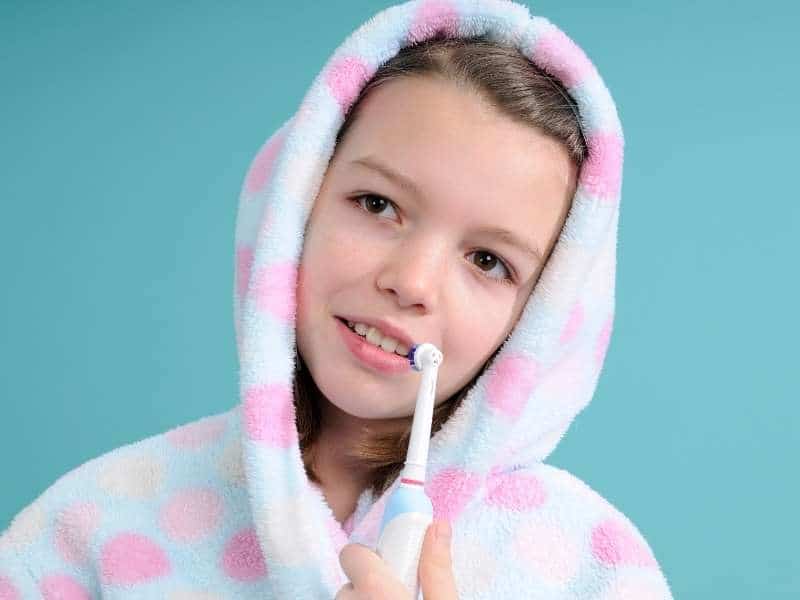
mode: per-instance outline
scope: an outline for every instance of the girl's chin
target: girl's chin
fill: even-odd
[[[327,394],[321,387],[320,390],[324,396],[323,400],[329,410],[331,409],[341,417],[370,421],[383,421],[396,420],[410,417],[413,413],[413,407],[405,409],[398,407],[376,406],[373,395],[363,400],[353,396],[352,392],[348,394],[347,390],[336,389]],[[341,397],[347,397],[348,401],[342,402],[334,400]]]

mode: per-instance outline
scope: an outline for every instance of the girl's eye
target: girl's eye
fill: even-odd
[[[490,273],[494,271],[498,274],[497,276],[487,275],[482,275],[488,279],[494,280],[502,284],[513,285],[514,281],[511,269],[500,259],[490,252],[481,250],[470,253],[478,259],[471,261],[480,269],[482,273]],[[351,198],[351,200],[359,209],[377,215],[381,215],[388,206],[396,213],[396,206],[391,200],[379,195],[370,193],[366,193]],[[496,267],[500,267],[501,271],[495,271]]]
[[[367,193],[352,198],[352,201],[362,209],[372,214],[381,215],[388,205],[395,211],[395,206],[393,202],[381,196],[375,194]]]
[[[472,262],[484,272],[489,273],[499,266],[505,272],[504,276],[501,271],[499,276],[483,275],[486,277],[500,282],[506,284],[513,284],[514,282],[510,268],[500,259],[489,252],[480,250],[472,253],[476,258]]]

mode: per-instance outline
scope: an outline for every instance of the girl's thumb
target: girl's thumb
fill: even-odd
[[[451,527],[447,521],[437,521],[428,527],[423,544],[419,568],[420,585],[425,598],[435,598],[439,600],[457,600],[457,591],[452,570],[451,547]]]

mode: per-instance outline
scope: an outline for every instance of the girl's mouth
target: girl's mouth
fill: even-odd
[[[395,352],[390,352],[370,343],[363,337],[349,327],[346,321],[336,317],[337,327],[344,342],[350,353],[358,359],[360,363],[383,374],[394,374],[407,373],[412,370],[408,357],[399,355]]]

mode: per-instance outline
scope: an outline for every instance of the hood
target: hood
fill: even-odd
[[[501,0],[407,2],[382,11],[358,28],[336,49],[312,83],[296,112],[268,137],[251,164],[241,191],[236,229],[236,265],[234,311],[239,359],[243,459],[255,530],[278,597],[332,597],[344,577],[338,566],[338,552],[347,540],[318,489],[306,478],[294,418],[292,381],[295,368],[295,289],[306,223],[334,149],[335,137],[349,107],[377,68],[405,46],[444,33],[451,38],[481,35],[516,47],[535,64],[560,80],[575,100],[589,154],[579,174],[578,185],[562,231],[514,330],[450,419],[431,439],[428,470],[429,486],[467,489],[486,475],[545,460],[564,435],[574,418],[591,401],[604,360],[613,326],[616,247],[624,140],[613,100],[593,64],[571,39],[545,18],[530,15],[525,6]],[[367,495],[358,501],[364,512],[350,539],[369,540],[365,532],[381,518],[383,503],[395,485],[378,499]],[[296,574],[302,572],[306,590],[298,590]]]

